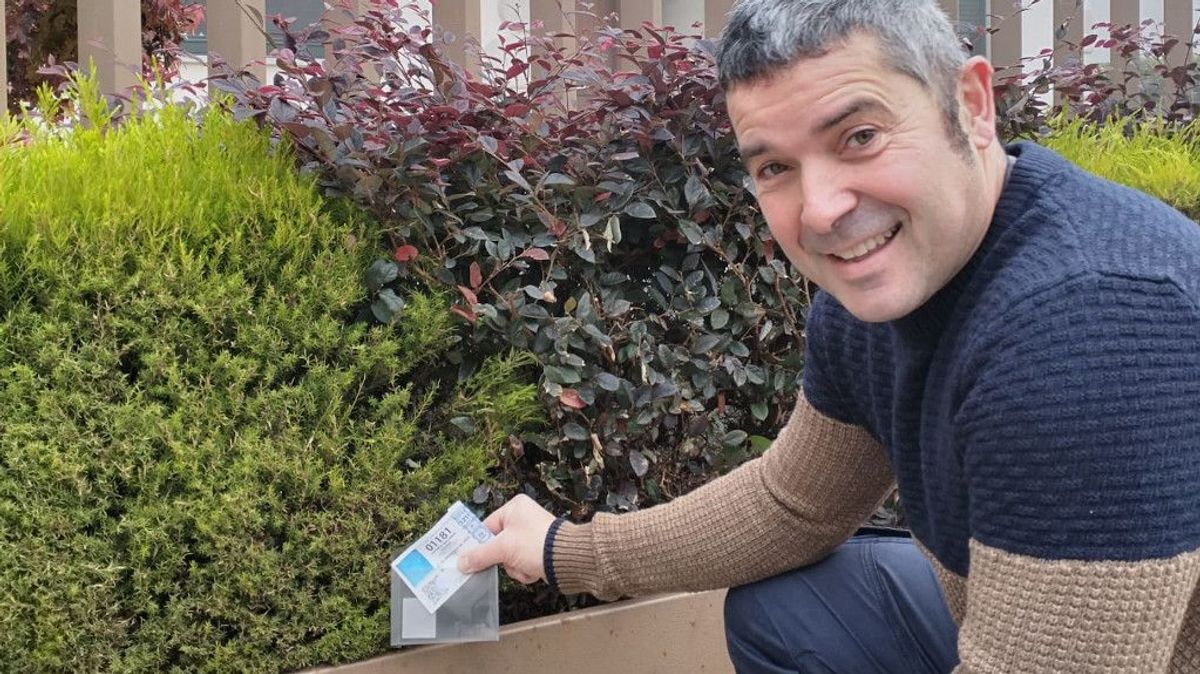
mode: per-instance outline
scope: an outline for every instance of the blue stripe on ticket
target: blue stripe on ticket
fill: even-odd
[[[429,573],[433,571],[433,567],[425,557],[419,551],[413,550],[399,561],[396,566],[398,572],[405,577],[410,584],[414,586],[419,584]]]

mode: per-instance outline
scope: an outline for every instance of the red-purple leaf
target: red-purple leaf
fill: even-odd
[[[465,302],[469,305],[474,305],[478,303],[477,296],[473,290],[460,285],[457,287]]]
[[[584,409],[587,405],[581,398],[577,390],[569,388],[565,388],[559,396],[559,401],[565,406],[578,410]]]
[[[418,251],[416,247],[411,245],[402,245],[395,250],[393,256],[396,261],[401,263],[408,262],[414,259],[418,256]]]
[[[454,306],[450,308],[451,312],[463,318],[473,324],[476,322],[477,318],[474,313],[467,310],[460,306]]]

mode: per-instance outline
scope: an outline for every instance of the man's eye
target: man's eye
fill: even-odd
[[[875,129],[861,129],[850,136],[846,145],[856,148],[866,147],[875,137],[877,133]]]
[[[771,178],[786,170],[786,166],[776,162],[769,162],[760,167],[758,174],[759,178]]]

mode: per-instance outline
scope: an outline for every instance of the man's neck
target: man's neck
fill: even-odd
[[[983,152],[985,198],[991,207],[988,216],[989,223],[994,215],[995,208],[1007,183],[1015,159],[1006,153],[1002,144],[997,140]]]

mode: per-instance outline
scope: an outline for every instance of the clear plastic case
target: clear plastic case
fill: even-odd
[[[390,571],[391,585],[391,646],[396,647],[423,644],[475,641],[497,641],[499,637],[498,588],[498,570],[495,566],[473,575],[432,614],[428,611],[398,575],[393,566]]]

